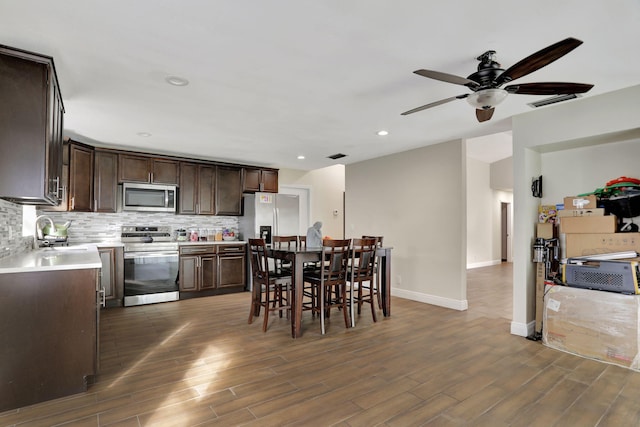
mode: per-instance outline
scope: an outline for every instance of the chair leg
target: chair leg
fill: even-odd
[[[351,327],[355,327],[355,318],[354,307],[355,309],[354,300],[354,290],[355,282],[351,282],[350,284],[349,291],[350,294],[349,301],[350,306],[349,311],[351,318]]]
[[[345,328],[349,328],[350,326],[350,322],[348,316],[349,316],[347,307],[346,292],[346,284],[340,286],[341,290],[340,291],[341,298],[340,302],[342,309],[345,322]]]
[[[268,324],[268,320],[270,309],[269,304],[270,306],[270,295],[271,291],[268,285],[265,291],[266,298],[265,305],[263,325],[263,332],[266,332]],[[274,305],[275,303],[275,297],[274,299]]]
[[[325,333],[325,288],[323,284],[321,284],[320,287],[319,292],[320,302],[319,306],[320,310],[321,330],[321,334],[324,335]]]

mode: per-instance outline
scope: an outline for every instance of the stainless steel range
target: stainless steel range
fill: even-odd
[[[171,228],[167,226],[123,226],[121,230],[121,240],[124,244],[124,306],[131,306],[179,300],[178,274],[178,263],[179,255],[177,242],[172,241]]]

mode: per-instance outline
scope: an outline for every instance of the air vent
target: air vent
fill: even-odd
[[[567,94],[565,95],[561,95],[548,98],[538,101],[527,104],[533,108],[536,108],[573,99],[581,97],[581,95],[575,94]]]
[[[339,153],[332,155],[329,156],[327,157],[334,160],[339,159],[345,157],[346,157],[346,155],[341,153]]]

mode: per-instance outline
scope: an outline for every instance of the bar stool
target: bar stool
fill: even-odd
[[[273,236],[272,239],[273,244],[273,248],[278,249],[285,249],[289,250],[298,248],[298,236],[294,235],[290,236]],[[277,259],[275,261],[275,271],[281,274],[292,274],[292,267],[291,263],[283,260]]]
[[[378,258],[376,255],[375,260],[374,269],[375,283],[374,285],[377,297],[378,303],[378,307],[382,310],[382,302],[381,295],[379,287],[380,280],[380,276],[381,272],[379,268]],[[381,248],[383,244],[383,236],[364,236],[363,234],[362,239],[369,239],[371,238],[376,239],[376,247]]]
[[[376,305],[375,271],[376,245],[377,239],[371,238],[369,239],[353,239],[350,255],[349,268],[347,278],[349,285],[349,297],[351,317],[351,326],[355,327],[355,315],[354,306],[357,305],[357,314],[361,315],[361,309],[363,304],[370,304],[373,322],[377,321],[375,304]]]
[[[312,305],[311,310],[320,314],[321,324],[321,333],[325,335],[325,317],[329,317],[331,308],[336,307],[342,310],[345,322],[345,328],[350,326],[348,311],[348,303],[346,293],[346,284],[350,245],[350,239],[342,240],[323,240],[322,259],[324,262],[319,270],[310,272],[304,274],[304,281],[310,283],[313,288],[313,292],[317,297]],[[331,298],[334,290],[336,291],[337,298]]]
[[[249,250],[251,262],[253,283],[253,290],[252,299],[248,323],[252,324],[254,316],[259,315],[261,307],[264,307],[263,332],[267,331],[269,312],[278,311],[281,318],[284,311],[289,319],[291,307],[291,288],[292,278],[290,274],[282,274],[270,271],[268,265],[268,260],[265,241],[262,239],[249,239]]]

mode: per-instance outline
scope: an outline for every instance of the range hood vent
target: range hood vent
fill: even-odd
[[[329,156],[327,157],[334,160],[339,159],[345,157],[346,157],[346,155],[341,153],[339,153],[332,155]]]
[[[581,97],[581,95],[577,94],[567,94],[563,95],[560,95],[548,98],[538,101],[527,104],[533,108],[536,108],[561,102],[574,99]]]

